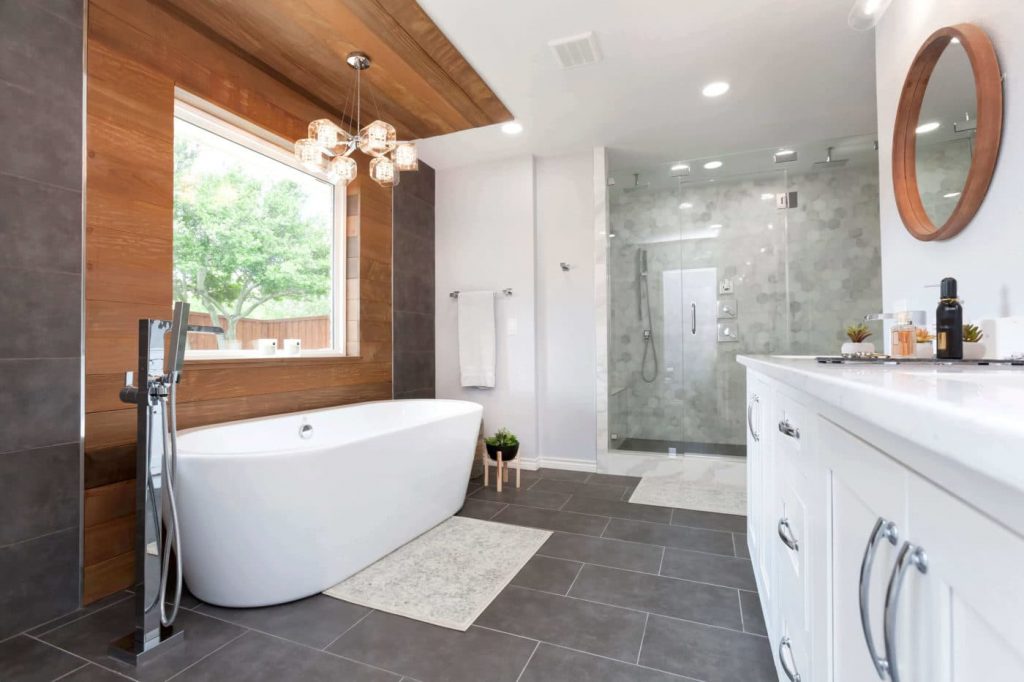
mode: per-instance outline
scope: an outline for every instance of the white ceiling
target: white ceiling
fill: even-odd
[[[422,158],[437,168],[451,167],[520,154],[557,155],[602,145],[609,148],[612,168],[649,167],[653,164],[872,133],[875,129],[874,32],[855,32],[846,25],[851,0],[419,0],[420,4],[526,128],[520,136],[508,136],[491,126],[423,140],[420,147]],[[597,64],[564,70],[557,65],[547,41],[593,30],[604,58]],[[700,88],[714,80],[728,80],[732,90],[718,99],[703,98]]]

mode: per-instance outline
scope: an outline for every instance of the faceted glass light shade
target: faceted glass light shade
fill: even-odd
[[[418,152],[415,144],[410,142],[402,142],[397,145],[393,154],[393,158],[396,168],[400,171],[414,171],[418,170]]]
[[[363,128],[360,132],[359,150],[370,156],[379,157],[390,152],[395,149],[397,138],[396,130],[392,125],[383,121],[376,120]]]
[[[296,159],[307,169],[314,172],[323,172],[325,168],[325,163],[323,155],[323,149],[315,139],[305,138],[296,141],[294,148],[294,154]]]
[[[347,156],[336,156],[327,163],[326,176],[332,182],[346,184],[354,180],[357,174],[357,164],[355,160]]]
[[[399,172],[395,166],[394,162],[388,157],[378,157],[371,160],[369,168],[370,177],[376,182],[383,187],[395,187],[399,182]]]
[[[328,119],[319,119],[310,123],[308,127],[308,138],[315,140],[323,148],[327,150],[332,150],[342,142],[346,136],[338,126]]]

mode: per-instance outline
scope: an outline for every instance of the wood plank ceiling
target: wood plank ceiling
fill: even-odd
[[[380,117],[396,126],[400,139],[418,139],[511,120],[512,114],[414,0],[190,0],[160,0],[201,31],[212,32],[238,50],[342,118],[353,111],[354,72],[344,61],[348,52],[363,51],[373,59],[372,67],[363,73],[362,125]]]

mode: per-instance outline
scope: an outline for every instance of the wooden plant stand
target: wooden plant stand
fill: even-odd
[[[503,482],[508,483],[508,463],[503,460],[503,453],[499,450],[497,454],[496,467],[497,465],[496,480],[496,486],[497,492],[502,492],[503,486]],[[485,448],[482,455],[484,470],[484,487],[489,486],[489,469],[491,468],[488,461],[489,457]],[[519,458],[517,456],[512,462],[515,468],[515,488],[520,488],[521,477],[520,472]]]

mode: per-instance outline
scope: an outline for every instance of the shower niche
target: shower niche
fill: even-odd
[[[608,244],[609,449],[627,452],[745,456],[745,393],[743,368],[734,360],[737,354],[811,354],[835,351],[841,341],[843,327],[881,305],[877,154],[873,135],[800,146],[796,162],[774,163],[774,149],[720,157],[725,162],[717,171],[672,178],[667,164],[621,170],[623,181],[609,191],[611,234]],[[777,197],[798,194],[800,202],[780,203]],[[694,160],[689,167],[700,170],[703,160]]]

